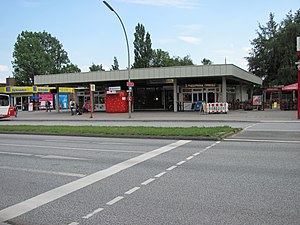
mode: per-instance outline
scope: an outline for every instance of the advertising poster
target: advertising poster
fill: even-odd
[[[68,95],[66,94],[59,94],[59,101],[61,109],[68,109],[69,107],[68,99]]]
[[[53,109],[53,104],[54,106],[53,101],[53,94],[39,94],[40,102],[40,109],[46,109],[45,104],[45,103],[47,99],[50,103],[51,101],[51,105],[50,108]]]
[[[260,95],[256,95],[258,96],[253,96],[253,106],[261,106],[262,104],[262,96]]]
[[[68,95],[69,94],[59,94],[59,103],[60,109],[67,109],[69,108]],[[55,103],[56,101],[56,95],[54,95]]]

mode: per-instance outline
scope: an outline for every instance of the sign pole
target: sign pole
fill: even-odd
[[[92,111],[93,113],[93,91],[95,91],[95,85],[94,84],[90,84],[90,118],[93,118]]]
[[[297,57],[298,61],[296,62],[298,71],[298,112],[297,116],[298,114],[297,118],[300,119],[300,37],[297,37]]]
[[[299,69],[300,65],[298,65],[298,119],[300,119],[300,67]]]

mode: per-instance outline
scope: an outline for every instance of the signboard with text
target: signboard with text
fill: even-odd
[[[127,87],[134,87],[134,82],[127,82],[126,85],[127,83]]]

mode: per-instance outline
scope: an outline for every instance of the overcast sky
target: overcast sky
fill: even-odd
[[[300,8],[299,0],[253,0],[249,1],[233,0],[108,0],[109,4],[115,9],[122,19],[126,28],[130,44],[131,64],[133,64],[133,45],[135,28],[138,23],[142,23],[151,36],[153,49],[161,49],[169,52],[171,57],[176,56],[182,57],[189,55],[195,64],[200,65],[203,58],[208,58],[215,64],[223,64],[226,58],[227,63],[234,64],[247,70],[247,61],[243,58],[247,56],[251,46],[249,41],[255,38],[259,23],[265,25],[268,21],[270,12],[275,13],[275,21],[280,22],[291,9],[293,13]],[[109,69],[113,63],[113,57],[117,57],[121,69],[125,69],[127,65],[127,50],[123,31],[120,23],[116,16],[99,0],[0,0],[0,83],[4,83],[6,77],[12,76],[12,55],[17,36],[23,31],[41,32],[46,31],[58,39],[67,52],[71,62],[77,65],[84,73],[92,63],[101,64]]]

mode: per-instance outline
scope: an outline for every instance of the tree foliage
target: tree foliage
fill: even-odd
[[[153,50],[152,60],[150,65],[152,66],[150,67],[164,67],[177,66],[181,66],[194,65],[192,60],[189,55],[186,56],[182,58],[178,56],[176,58],[175,56],[171,58],[169,54],[169,52],[161,50],[162,49],[156,49],[158,50]]]
[[[33,85],[34,81],[34,76],[36,75],[53,74],[69,72],[80,72],[80,69],[75,65],[70,62],[67,52],[64,50],[62,45],[57,39],[46,32],[34,32],[24,31],[18,35],[17,40],[14,46],[13,59],[12,63],[14,71],[14,76],[18,85]]]
[[[204,59],[200,62],[204,65],[211,65],[214,63],[209,59],[203,58]]]
[[[150,35],[148,32],[146,34],[145,28],[142,24],[138,24],[135,29],[136,31],[134,35],[135,36],[134,45],[134,57],[135,61],[132,68],[140,68],[159,67],[180,66],[193,65],[193,62],[189,55],[182,58],[178,56],[170,57],[169,52],[159,49],[153,50],[151,46],[152,46]]]
[[[80,69],[77,65],[70,63],[66,65],[65,65],[61,68],[60,73],[80,73],[81,71]]]
[[[92,64],[89,68],[90,72],[99,71],[105,71],[103,68],[102,64],[98,65],[97,65],[93,63]]]
[[[251,41],[252,48],[250,51],[250,56],[245,58],[248,60],[249,71],[262,78],[263,80],[263,86],[267,87],[277,85],[286,85],[297,81],[297,76],[295,63],[296,61],[296,37],[300,35],[300,9],[294,15],[290,11],[284,20],[279,24],[275,22],[274,14],[270,12],[269,20],[265,26],[259,24],[259,28],[257,31],[257,37]]]
[[[158,50],[154,50],[153,53],[151,62],[151,66],[154,67],[166,67],[171,66],[172,62],[170,61],[172,61],[168,52],[161,49],[156,49]]]
[[[117,58],[118,57],[114,57],[112,68],[112,70],[119,70],[119,64]]]
[[[174,64],[170,66],[185,66],[194,65],[192,60],[188,54],[187,56],[185,56],[182,58],[178,56],[177,57],[173,57],[172,60],[172,64]]]
[[[134,40],[134,61],[133,68],[146,68],[150,67],[150,63],[152,58],[152,44],[150,35],[147,31],[147,34],[143,25],[138,23],[138,24],[135,29],[136,30],[134,34],[135,39]]]

